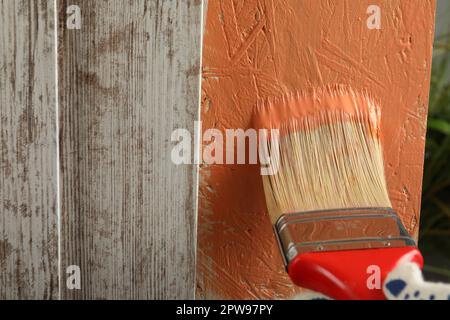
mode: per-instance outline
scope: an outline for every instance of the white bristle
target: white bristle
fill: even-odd
[[[382,148],[378,134],[378,129],[369,116],[360,115],[356,116],[351,116],[342,111],[334,111],[292,120],[281,125],[282,133],[279,143],[279,167],[274,175],[262,176],[268,209],[273,223],[283,214],[306,211],[317,210],[369,207],[391,207],[385,179]],[[272,150],[271,156],[275,157],[273,146],[268,142],[268,150]]]

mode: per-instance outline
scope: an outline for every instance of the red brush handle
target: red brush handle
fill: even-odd
[[[324,294],[331,298],[347,300],[351,299],[364,300],[384,300],[385,298],[382,290],[382,286],[387,274],[393,270],[398,263],[405,262],[415,262],[422,268],[424,259],[416,247],[403,247],[398,248],[367,249],[359,250],[337,251],[319,252],[299,254],[288,266],[288,272],[292,280],[297,285]],[[379,282],[380,286],[373,288],[377,283],[376,277],[379,277]]]

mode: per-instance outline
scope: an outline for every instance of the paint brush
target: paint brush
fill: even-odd
[[[279,97],[272,97],[258,103],[254,119],[256,128],[279,129],[279,140],[267,139],[266,152],[274,160],[270,164],[273,174],[262,177],[267,206],[283,259],[290,277],[296,285],[319,292],[335,299],[384,299],[382,285],[388,274],[401,263],[411,262],[422,268],[423,259],[414,242],[402,224],[400,218],[392,208],[384,172],[383,153],[380,132],[380,109],[376,100],[366,92],[357,92],[345,86],[338,85],[304,92],[297,92]]]

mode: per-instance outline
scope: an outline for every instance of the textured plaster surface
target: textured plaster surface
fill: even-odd
[[[204,36],[202,106],[203,131],[209,129],[250,128],[253,109],[258,99],[293,91],[335,84],[344,84],[359,90],[366,90],[379,99],[382,109],[381,129],[385,154],[385,164],[390,196],[394,206],[410,233],[417,237],[418,229],[429,82],[434,21],[435,1],[415,0],[375,1],[381,7],[381,30],[369,30],[366,23],[368,16],[367,9],[374,1],[322,0],[209,0],[208,5],[207,22]],[[249,299],[270,298],[288,298],[298,291],[290,282],[284,270],[266,211],[263,190],[258,165],[203,165],[200,169],[197,298]]]

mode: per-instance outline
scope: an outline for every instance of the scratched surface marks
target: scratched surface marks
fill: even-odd
[[[251,114],[257,99],[295,90],[340,83],[352,86],[355,90],[366,89],[379,98],[382,106],[382,129],[387,177],[391,199],[409,232],[417,236],[419,215],[425,130],[431,62],[435,1],[404,0],[378,1],[382,13],[381,30],[368,30],[366,22],[368,16],[365,12],[372,1],[262,0],[209,1],[203,55],[202,108],[203,129],[249,128],[251,124]],[[198,286],[197,297],[202,298],[252,298],[286,298],[292,296],[296,291],[285,274],[265,209],[265,203],[258,166],[244,165],[205,165],[200,169],[199,212]]]

